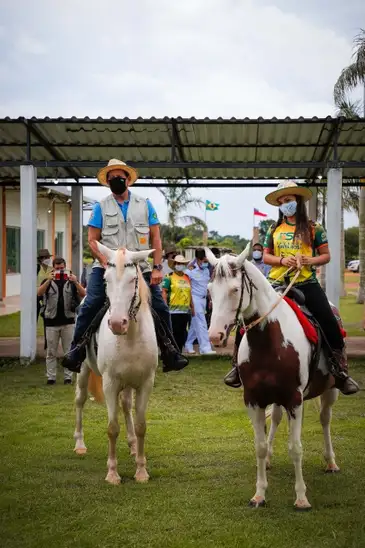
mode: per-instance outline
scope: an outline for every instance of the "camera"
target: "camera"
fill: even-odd
[[[54,279],[57,280],[62,280],[66,281],[69,280],[69,274],[63,270],[56,270],[54,274]]]

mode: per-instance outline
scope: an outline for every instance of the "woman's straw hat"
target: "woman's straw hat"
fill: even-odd
[[[304,200],[304,201],[308,201],[312,197],[312,193],[310,189],[302,186],[298,186],[294,181],[289,180],[287,181],[280,182],[276,190],[268,194],[265,198],[268,204],[275,206],[279,206],[280,204],[278,201],[279,198],[284,196],[289,195],[301,196]]]

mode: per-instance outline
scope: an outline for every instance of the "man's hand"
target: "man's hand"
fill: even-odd
[[[158,285],[162,282],[163,278],[163,272],[156,269],[153,269],[151,275],[151,285]]]
[[[48,274],[46,278],[48,282],[50,282],[54,280],[54,275],[55,277],[54,270],[53,268]]]
[[[74,282],[72,283],[76,283],[77,282],[77,278],[75,274],[71,273],[69,275],[69,281]]]

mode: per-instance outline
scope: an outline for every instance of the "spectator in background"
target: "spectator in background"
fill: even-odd
[[[164,254],[163,260],[162,263],[162,272],[163,276],[165,276],[172,273],[173,271],[173,260],[174,258],[177,254],[176,248],[167,248]]]
[[[253,256],[253,258],[251,262],[261,271],[263,275],[267,278],[269,273],[271,269],[271,266],[264,263],[263,258],[263,246],[259,243],[257,243],[253,245],[252,258]]]
[[[48,249],[40,249],[38,253],[37,262],[37,291],[43,280],[53,271],[51,255]],[[37,297],[37,321],[38,323],[39,314],[42,307],[42,297]]]
[[[216,353],[212,348],[209,339],[206,319],[207,289],[210,278],[209,264],[206,258],[204,249],[197,249],[195,253],[196,264],[189,267],[186,272],[190,279],[191,285],[192,298],[194,309],[194,315],[192,319],[186,343],[186,352],[194,355],[193,344],[196,337],[198,341],[200,354],[203,355],[215,354]]]
[[[190,318],[194,313],[191,291],[191,285],[189,276],[185,273],[186,267],[189,261],[182,255],[176,255],[173,261],[173,269],[171,273],[165,276],[162,286],[162,292],[164,300],[168,304],[171,316],[173,335],[178,347],[181,352],[185,344],[187,336],[187,328]]]
[[[43,300],[47,347],[46,363],[47,377],[47,384],[52,385],[56,383],[57,361],[57,351],[60,339],[64,353],[68,352],[73,336],[75,320],[75,311],[81,299],[86,295],[86,291],[77,280],[75,276],[70,271],[66,271],[66,263],[64,259],[60,257],[56,257],[53,261],[53,268],[42,281],[37,293]],[[72,372],[64,368],[64,384],[72,384]]]

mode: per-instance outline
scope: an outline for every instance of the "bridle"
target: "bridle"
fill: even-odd
[[[135,282],[134,292],[129,308],[128,312],[128,316],[129,320],[134,320],[136,323],[136,317],[140,308],[141,304],[141,299],[139,293],[139,283],[138,268],[136,264],[132,263],[125,263],[124,268],[130,267],[134,267],[136,271],[136,275]],[[115,268],[116,264],[111,262],[107,262],[107,265]],[[111,309],[109,301],[109,313]]]
[[[235,321],[235,325],[237,325],[240,317],[243,300],[245,289],[249,292],[249,304],[251,304],[253,293],[253,289],[257,289],[256,285],[248,275],[243,265],[241,268],[236,270],[241,271],[241,282],[240,297],[238,307],[236,312]]]

